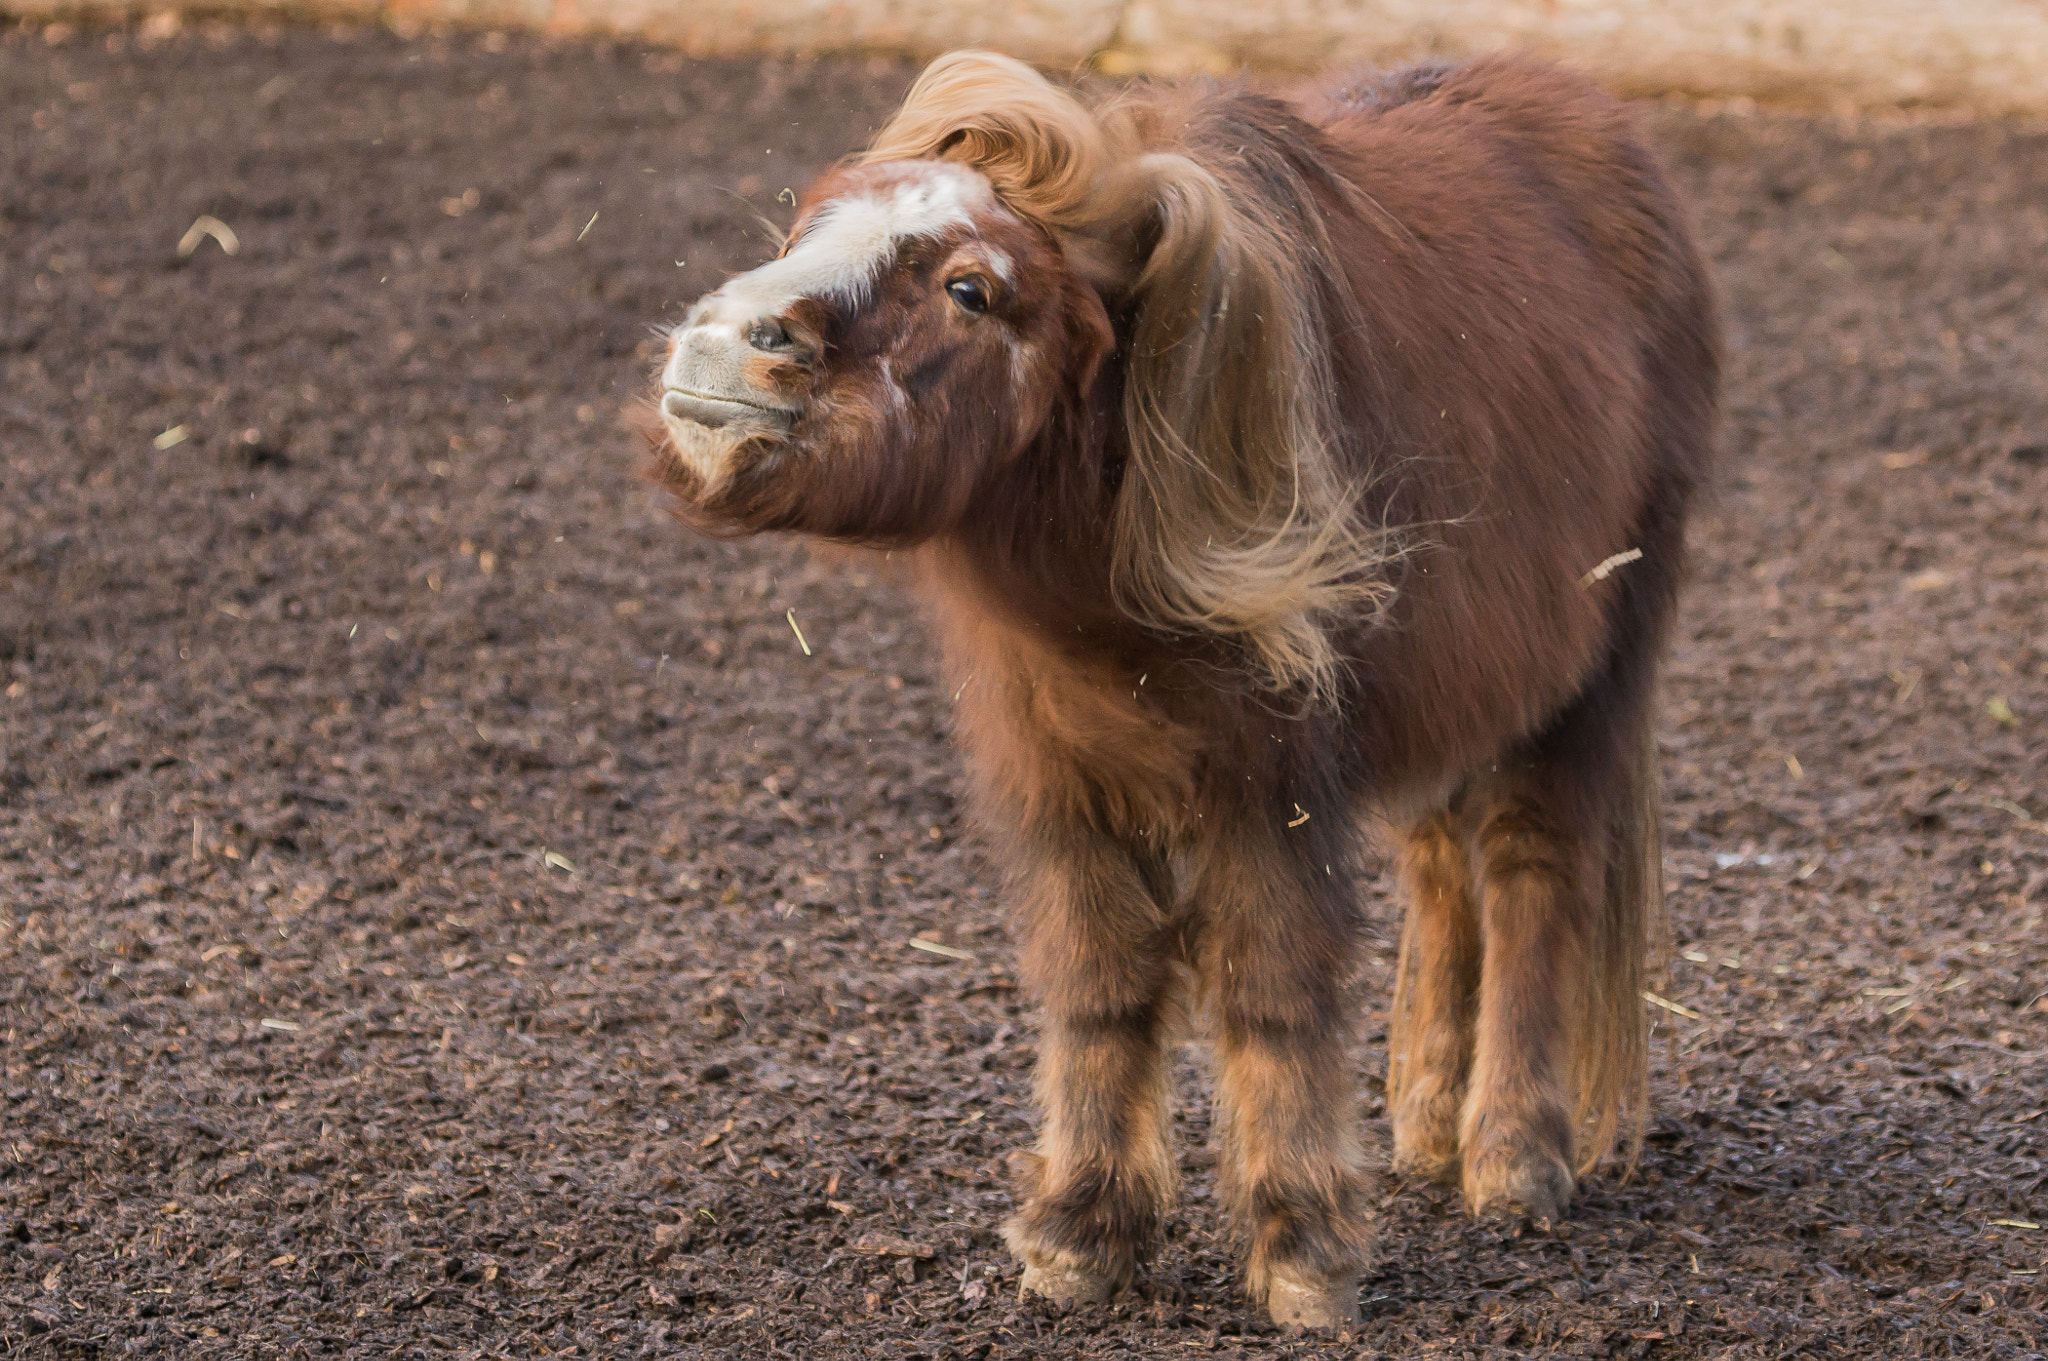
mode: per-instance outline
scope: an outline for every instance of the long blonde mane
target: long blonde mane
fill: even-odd
[[[1390,555],[1385,534],[1357,523],[1354,492],[1338,475],[1329,337],[1347,323],[1348,292],[1333,262],[1311,186],[1284,152],[1261,143],[1217,150],[1196,145],[1188,105],[1136,95],[1090,107],[1014,59],[964,51],[934,61],[862,158],[866,162],[945,157],[975,166],[1009,205],[1052,229],[1099,286],[1109,259],[1106,292],[1132,318],[1123,406],[1130,451],[1116,510],[1112,586],[1120,607],[1150,628],[1233,637],[1249,652],[1262,687],[1320,699],[1335,692],[1340,660],[1330,634],[1338,616],[1385,603],[1392,593],[1381,570]]]

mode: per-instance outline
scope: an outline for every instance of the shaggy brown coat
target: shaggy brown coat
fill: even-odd
[[[943,158],[985,174],[998,203],[967,231],[905,241],[860,300],[803,298],[781,318],[793,340],[749,380],[802,409],[791,427],[733,435],[731,471],[713,484],[673,453],[680,426],[656,434],[683,519],[721,533],[781,529],[912,552],[945,647],[977,813],[1008,873],[1026,976],[1045,1007],[1038,1081],[1045,1120],[1007,1234],[1040,1289],[1084,1298],[1134,1278],[1175,1195],[1166,1052],[1177,1005],[1191,999],[1215,1039],[1225,1195],[1246,1238],[1249,1286],[1283,1321],[1344,1322],[1368,1248],[1344,1005],[1361,926],[1356,880],[1367,819],[1390,828],[1409,897],[1387,1083],[1398,1161],[1462,1183],[1473,1208],[1561,1215],[1580,1176],[1639,1133],[1645,1093],[1644,961],[1661,922],[1654,670],[1682,571],[1684,514],[1713,447],[1718,365],[1712,292],[1678,204],[1620,107],[1558,70],[1511,58],[1325,83],[1284,100],[1229,86],[1135,89],[1091,107],[1001,58],[963,53],[934,64],[866,155],[813,188],[793,237],[825,206]],[[986,315],[948,310],[944,286],[968,271],[994,294]]]

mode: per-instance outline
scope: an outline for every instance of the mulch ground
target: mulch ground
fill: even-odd
[[[1695,206],[1727,294],[1733,345],[1724,477],[1696,532],[1699,562],[1664,691],[1670,875],[1678,941],[1658,1023],[1655,1121],[1638,1178],[1595,1182],[1572,1221],[1546,1237],[1468,1221],[1445,1191],[1387,1180],[1361,1339],[1318,1344],[1273,1334],[1243,1305],[1216,1210],[1200,1062],[1183,1062],[1185,1205],[1144,1297],[1060,1318],[1024,1303],[993,1230],[1007,1209],[1001,1155],[1028,1140],[1032,1028],[985,860],[961,825],[945,693],[915,610],[876,572],[777,542],[707,545],[667,521],[620,423],[654,353],[650,325],[769,249],[753,215],[866,135],[913,75],[900,62],[700,63],[623,46],[157,25],[153,30],[0,33],[0,959],[0,1348],[37,1355],[890,1357],[2040,1355],[2048,1189],[2048,128],[1928,117],[1854,121],[1654,105],[1643,116]],[[1384,1156],[1384,1009],[1396,924],[1383,879],[1360,997],[1362,1124]],[[201,214],[226,223],[240,249],[177,247]]]

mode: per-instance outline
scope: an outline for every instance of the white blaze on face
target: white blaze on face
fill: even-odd
[[[994,197],[986,179],[976,171],[948,163],[932,162],[919,166],[915,177],[901,180],[873,194],[844,196],[823,205],[785,256],[731,280],[705,300],[717,320],[736,325],[783,314],[799,298],[818,298],[858,304],[904,240],[936,236],[952,228],[971,225],[973,210],[987,206]]]
[[[783,317],[799,299],[810,298],[860,305],[905,240],[934,237],[959,227],[972,229],[976,212],[1000,211],[987,179],[978,172],[947,162],[902,163],[887,183],[829,200],[811,217],[802,234],[782,257],[734,279],[704,298],[670,335],[670,354],[662,375],[664,411],[675,457],[696,471],[708,488],[720,485],[737,443],[796,413],[788,397],[756,385],[755,373],[763,357],[747,336],[756,322]],[[907,397],[884,365],[892,400],[907,405]]]

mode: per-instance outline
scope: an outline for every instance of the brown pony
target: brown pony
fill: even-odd
[[[1135,1278],[1176,1195],[1166,1058],[1178,999],[1190,1000],[1214,1032],[1224,1194],[1246,1243],[1249,1288],[1279,1323],[1350,1323],[1370,1235],[1346,1045],[1364,828],[1389,828],[1409,895],[1386,1083],[1398,1165],[1461,1184],[1471,1209],[1556,1218],[1597,1163],[1639,1143],[1646,1088],[1644,971],[1662,913],[1654,672],[1681,574],[1683,518],[1711,450],[1719,368],[1712,292],[1677,201],[1619,106],[1556,69],[1509,58],[1328,83],[1288,100],[1230,87],[1137,88],[1091,105],[1001,57],[965,52],[934,63],[869,150],[813,187],[779,257],[704,297],[674,330],[653,421],[659,473],[685,522],[717,532],[789,531],[909,554],[943,641],[978,815],[1007,868],[1026,977],[1045,1008],[1038,1084],[1044,1122],[1005,1232],[1029,1290],[1063,1301],[1103,1299]]]

